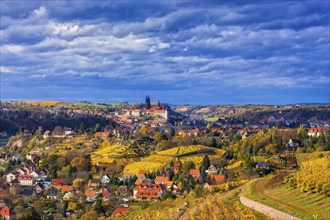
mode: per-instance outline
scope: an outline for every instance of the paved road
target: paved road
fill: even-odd
[[[275,209],[270,207],[254,201],[242,196],[240,196],[240,200],[242,204],[255,210],[264,214],[265,215],[270,217],[270,218],[278,220],[278,219],[287,220],[301,220],[301,219],[288,214]]]

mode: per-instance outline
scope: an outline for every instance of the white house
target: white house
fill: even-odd
[[[296,139],[290,139],[288,143],[290,147],[295,147],[295,148],[300,146],[300,144],[298,140]]]
[[[34,176],[32,177],[36,180],[40,180],[42,176],[40,172],[36,171],[34,171],[29,174],[29,175]]]
[[[215,166],[214,165],[210,165],[210,166],[205,172],[210,175],[213,174],[218,174],[218,172]]]
[[[33,184],[33,176],[29,175],[19,175],[18,178],[19,181],[21,186],[32,186]]]
[[[102,176],[101,181],[102,184],[106,184],[110,182],[110,178],[108,174],[106,174]]]
[[[13,172],[6,175],[6,182],[9,183],[17,178],[17,177],[21,174],[17,172]]]

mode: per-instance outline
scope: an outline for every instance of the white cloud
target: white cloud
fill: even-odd
[[[0,66],[0,72],[3,73],[10,73],[13,71],[8,67],[4,66]]]
[[[43,6],[39,7],[40,8],[34,10],[32,13],[32,17],[38,18],[42,18],[47,16],[48,12],[46,7],[44,6]]]
[[[20,54],[24,52],[25,51],[25,47],[20,45],[10,44],[5,45],[1,46],[1,53],[7,53]]]

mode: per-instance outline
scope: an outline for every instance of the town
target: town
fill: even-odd
[[[151,98],[148,94],[143,103],[135,104],[122,103],[118,104],[90,103],[65,103],[48,101],[2,102],[0,112],[1,123],[0,130],[1,139],[0,158],[1,169],[0,196],[0,215],[5,219],[93,219],[147,217],[145,211],[163,202],[173,201],[172,211],[158,218],[173,219],[186,215],[196,200],[200,201],[204,197],[235,190],[257,178],[267,178],[271,175],[285,173],[297,172],[304,154],[328,159],[330,150],[330,105],[310,106],[306,105],[270,106],[241,105],[237,106],[173,106],[159,101],[151,102]],[[227,212],[243,214],[243,209],[239,208]],[[326,194],[330,192],[328,186],[319,190]],[[150,219],[158,219],[155,215],[150,215]]]

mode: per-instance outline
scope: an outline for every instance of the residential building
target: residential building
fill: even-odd
[[[44,140],[45,139],[51,136],[51,131],[47,130],[47,132],[46,130],[44,134],[43,135]]]
[[[33,184],[33,176],[29,175],[19,175],[18,177],[18,181],[19,181],[21,186],[32,186]]]
[[[218,174],[218,172],[215,166],[214,165],[210,165],[210,167],[205,171],[208,175],[217,174]]]
[[[139,184],[133,188],[133,196],[135,200],[142,201],[147,201],[151,200],[160,199],[165,192],[166,190],[164,185],[160,184]]]
[[[47,198],[50,199],[57,199],[57,195],[58,191],[57,189],[49,189],[47,194]]]
[[[102,176],[101,179],[101,183],[104,184],[108,184],[110,181],[110,176],[107,174],[106,174]]]
[[[219,175],[213,174],[208,176],[207,177],[207,183],[210,185],[218,185],[225,182],[225,176],[223,175]]]
[[[157,184],[163,184],[168,181],[169,181],[169,177],[167,176],[164,177],[160,176],[156,176],[154,182]]]
[[[95,190],[91,189],[86,189],[85,194],[87,203],[88,202],[94,202],[96,200],[97,196],[97,192]]]
[[[64,184],[64,179],[62,178],[55,178],[53,179],[52,180],[52,186],[56,188],[62,188],[62,187]]]
[[[15,218],[16,218],[16,214],[8,207],[5,207],[0,210],[0,215],[6,220],[11,220]]]
[[[74,189],[72,185],[63,185],[62,188],[61,192],[64,193],[70,192],[74,191]]]
[[[200,171],[197,169],[190,169],[189,173],[194,179],[198,181],[200,178]]]
[[[290,139],[288,143],[290,147],[295,148],[299,147],[300,146],[300,142],[296,139]]]
[[[6,181],[7,183],[11,183],[13,180],[17,179],[20,174],[21,173],[15,172],[13,172],[6,175]]]
[[[317,137],[319,137],[322,133],[321,129],[319,128],[312,128],[308,129],[308,136]]]
[[[90,186],[96,188],[100,187],[100,180],[98,179],[92,179],[91,182]]]

